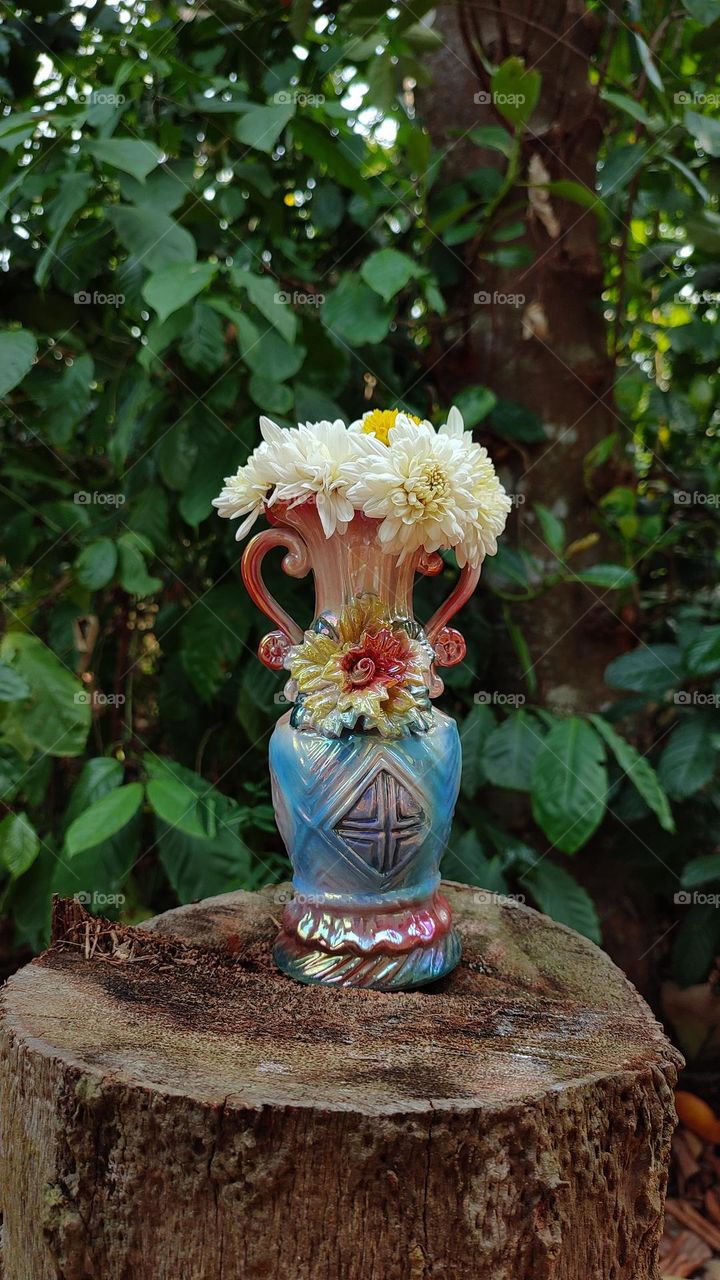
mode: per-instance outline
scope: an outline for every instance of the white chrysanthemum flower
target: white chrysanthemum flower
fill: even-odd
[[[212,502],[221,517],[231,519],[246,516],[236,532],[236,540],[240,540],[249,530],[262,511],[270,488],[273,482],[268,445],[264,442],[256,449],[243,466],[239,467],[236,474],[225,478],[223,491]]]
[[[397,552],[401,560],[423,546],[428,553],[448,546],[456,548],[458,563],[479,565],[486,554],[494,554],[497,548],[496,537],[503,531],[510,503],[485,449],[473,441],[458,410],[451,410],[446,425],[437,433],[427,423],[396,422],[387,447],[368,450],[350,466],[354,479],[347,493],[351,502],[368,516],[382,520],[377,536],[389,552]]]
[[[325,536],[329,537],[338,529],[343,533],[354,514],[354,508],[347,496],[348,477],[345,470],[356,451],[345,424],[340,420],[301,424],[295,429],[285,430],[263,417],[260,426],[270,451],[272,473],[275,487],[269,503],[289,502],[294,505],[314,497]]]

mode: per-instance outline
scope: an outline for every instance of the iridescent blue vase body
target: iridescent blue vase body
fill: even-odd
[[[270,767],[276,820],[293,867],[293,899],[284,906],[281,930],[272,953],[279,968],[300,982],[395,989],[415,988],[443,977],[458,963],[462,946],[440,887],[439,864],[448,840],[460,780],[461,750],[456,723],[429,702],[443,688],[435,669],[461,661],[466,651],[461,635],[445,624],[473,591],[479,571],[466,568],[446,602],[423,628],[413,617],[412,590],[417,573],[434,574],[444,569],[440,556],[419,551],[401,561],[382,550],[377,534],[378,522],[357,514],[345,531],[326,538],[312,502],[273,511],[273,528],[254,537],[243,556],[243,577],[250,594],[279,628],[262,640],[258,656],[271,669],[287,668],[293,676],[285,688],[294,709],[279,720],[270,742]],[[284,571],[299,577],[314,571],[316,602],[313,622],[304,632],[267,592],[260,572],[263,555],[276,546],[285,546]]]
[[[273,949],[277,966],[301,981],[373,986],[387,989],[412,987],[436,980],[455,966],[462,950],[446,900],[439,891],[439,863],[448,838],[459,785],[461,761],[460,740],[454,720],[435,710],[429,731],[389,740],[361,731],[334,739],[292,728],[288,714],[275,727],[270,744],[270,764],[276,820],[293,865],[294,900],[285,907],[282,931]]]

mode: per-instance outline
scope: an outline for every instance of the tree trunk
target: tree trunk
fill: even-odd
[[[6,1280],[439,1280],[657,1280],[656,1249],[660,1237],[678,1058],[636,992],[602,952],[571,931],[514,902],[461,886],[447,887],[466,948],[462,965],[435,989],[402,994],[296,985],[273,969],[268,948],[277,928],[279,890],[232,894],[168,912],[140,931],[89,918],[76,903],[61,903],[54,946],[11,979],[4,992],[0,1115]]]
[[[528,182],[571,181],[592,191],[604,120],[596,86],[589,83],[589,62],[611,17],[589,13],[581,0],[478,4],[462,1],[441,6],[435,24],[445,43],[433,58],[434,85],[444,92],[427,91],[424,109],[434,144],[445,154],[443,180],[453,182],[479,166],[505,167],[506,161],[467,138],[469,129],[506,123],[495,108],[479,51],[495,66],[509,56],[518,56],[542,75],[541,99],[524,133],[518,182],[501,205],[493,230],[523,218],[527,227],[522,241],[534,254],[531,266],[508,269],[491,264],[484,255],[501,247],[488,236],[451,251],[465,263],[448,298],[450,312],[464,317],[445,336],[446,355],[436,370],[445,403],[464,387],[483,383],[501,397],[518,402],[541,416],[547,436],[546,444],[492,444],[493,453],[506,466],[520,501],[512,535],[549,570],[557,566],[531,508],[539,500],[567,522],[568,542],[597,530],[582,471],[586,452],[613,431],[625,432],[612,407],[613,362],[608,354],[602,302],[603,275],[595,213],[553,194],[542,204],[528,201]],[[596,710],[610,696],[602,678],[606,664],[631,638],[617,614],[617,595],[575,583],[558,586],[540,604],[513,608],[528,642],[542,701],[565,710]],[[597,548],[588,556],[572,559],[572,566],[609,557]],[[517,686],[518,666],[506,657],[506,679]]]

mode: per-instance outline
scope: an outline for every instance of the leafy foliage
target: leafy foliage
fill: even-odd
[[[50,1],[6,12],[0,27],[0,71],[7,108],[0,120],[0,204],[4,266],[0,385],[5,402],[0,506],[5,634],[0,649],[0,850],[5,909],[14,911],[18,942],[42,945],[51,891],[82,893],[92,908],[136,918],[174,902],[275,879],[286,872],[269,802],[264,749],[281,704],[278,681],[258,667],[253,653],[264,626],[240,588],[233,531],[212,518],[211,498],[256,443],[259,409],[285,421],[355,415],[363,399],[436,416],[443,410],[432,369],[459,332],[447,300],[468,252],[490,265],[527,266],[526,212],[515,200],[543,74],[510,57],[490,70],[497,120],[469,132],[487,163],[450,182],[421,116],[431,54],[440,41],[422,3],[393,8],[356,0],[335,13],[302,2],[193,10],[171,5],[71,7]],[[539,556],[507,543],[485,571],[486,593],[465,614],[471,659],[447,674],[446,705],[460,720],[464,749],[462,793],[446,871],[498,891],[528,892],[541,908],[598,939],[598,912],[574,873],[589,841],[631,833],[638,867],[650,879],[670,866],[670,886],[720,882],[716,853],[720,625],[717,598],[719,292],[718,127],[712,109],[720,28],[712,3],[686,3],[687,17],[669,24],[663,5],[647,2],[609,34],[591,72],[608,114],[596,192],[569,177],[547,184],[546,194],[593,216],[604,246],[609,339],[617,367],[615,405],[621,426],[588,455],[585,477],[597,518],[585,541],[568,542],[563,511],[535,506]],[[541,704],[519,607],[552,608],[553,589],[579,583],[631,619],[638,646],[609,663],[606,714],[568,717]],[[479,384],[464,387],[458,399],[467,421],[492,447],[551,448],[538,415]],[[491,656],[513,651],[524,673],[523,690],[473,701],[479,682],[491,683]],[[693,981],[713,960],[714,940],[700,954],[689,912],[676,951],[677,975]],[[300,618],[308,617],[307,589],[276,573],[275,590]],[[440,580],[419,585],[419,616],[427,616],[448,588],[452,564]],[[616,550],[602,562],[576,571],[574,558],[599,535]],[[520,819],[496,818],[493,793],[512,793]]]

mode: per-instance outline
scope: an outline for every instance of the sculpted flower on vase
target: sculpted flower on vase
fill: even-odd
[[[382,737],[393,738],[412,732],[428,730],[433,716],[427,687],[433,654],[418,627],[407,619],[389,619],[379,598],[367,596],[350,605],[335,622],[322,615],[306,634],[303,643],[291,649],[285,662],[299,691],[290,722],[297,728],[312,728],[333,738],[355,728],[377,731]]]

